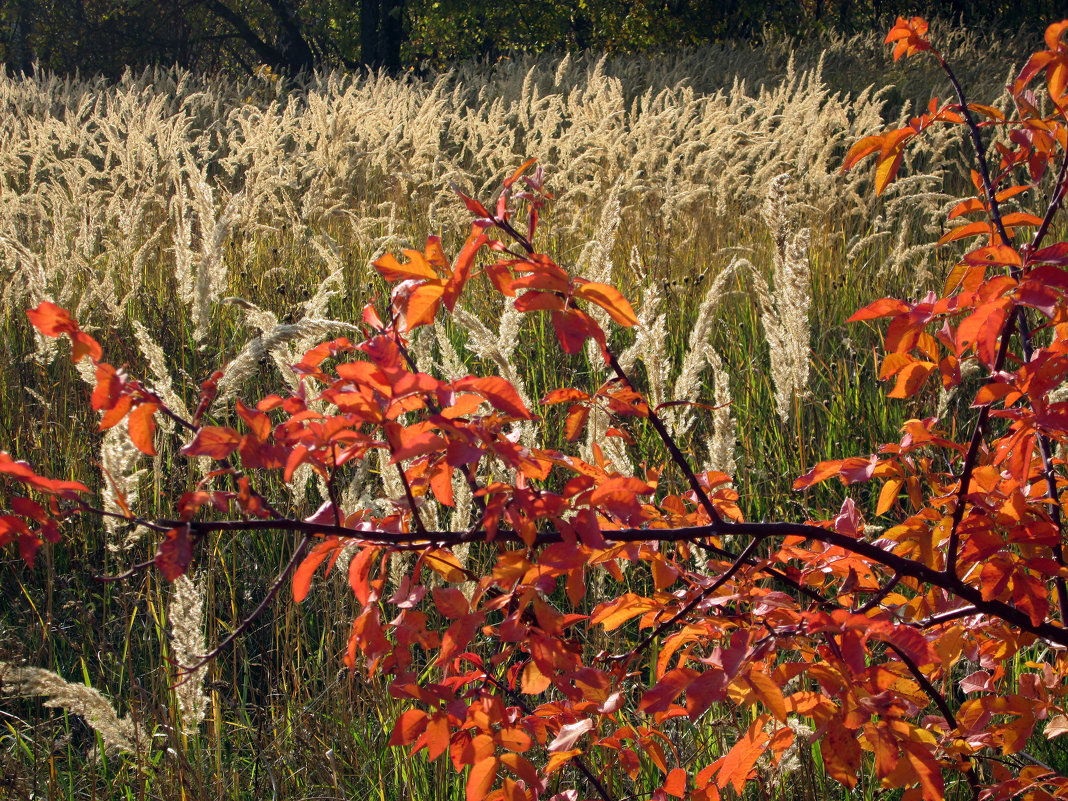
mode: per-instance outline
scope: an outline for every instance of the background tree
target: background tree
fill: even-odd
[[[758,44],[768,34],[800,36],[829,31],[884,29],[896,13],[941,13],[970,26],[1008,25],[1041,27],[1062,11],[1057,0],[983,0],[952,4],[898,0],[721,0],[578,0],[520,0],[506,5],[482,0],[115,0],[0,0],[0,57],[10,72],[30,72],[36,62],[52,71],[120,75],[125,68],[176,64],[188,68],[251,71],[262,63],[287,74],[315,68],[367,66],[395,71],[405,67],[441,68],[457,58],[496,59],[506,52],[591,48],[611,52],[653,51],[734,39]]]

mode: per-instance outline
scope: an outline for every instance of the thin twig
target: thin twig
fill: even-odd
[[[951,729],[958,729],[958,722],[945,697],[922,672],[914,661],[900,648],[889,641],[887,647],[894,652],[906,667],[927,695],[931,698],[942,714]],[[972,792],[972,799],[979,799],[979,781],[975,768],[974,759],[968,759],[968,767],[964,772]]]
[[[264,612],[274,599],[289,576],[300,562],[312,539],[312,534],[306,533],[298,544],[291,557],[254,610],[245,618],[236,627],[229,635],[203,656],[194,665],[185,666],[186,671],[193,671],[203,666],[214,659],[249,628],[254,621]]]

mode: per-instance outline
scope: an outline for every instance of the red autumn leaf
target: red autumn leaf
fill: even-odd
[[[489,239],[475,227],[468,237],[463,248],[457,257],[454,265],[452,274],[445,286],[442,297],[442,303],[449,312],[453,311],[466,283],[470,276],[475,257]]]
[[[459,589],[450,587],[435,587],[432,592],[435,605],[446,618],[453,619],[461,618],[470,613],[471,609],[469,601]]]
[[[589,400],[589,394],[573,388],[559,388],[551,391],[544,396],[538,403],[542,405],[548,405],[585,400]]]
[[[698,672],[691,668],[682,667],[668,671],[660,678],[658,682],[643,694],[638,709],[648,714],[654,714],[667,711],[676,700],[699,676]]]
[[[426,728],[428,719],[426,712],[416,709],[411,709],[402,713],[395,722],[390,738],[386,745],[391,746],[408,745],[414,742],[423,732]]]
[[[402,301],[399,305],[405,319],[404,331],[408,332],[417,327],[432,324],[438,308],[441,303],[444,292],[444,286],[440,284],[431,284],[427,283],[414,288]]]
[[[601,482],[593,491],[589,500],[590,506],[596,509],[604,510],[624,520],[628,519],[639,511],[641,502],[637,496],[652,494],[655,489],[643,481],[633,477],[618,477]]]
[[[536,419],[526,407],[515,388],[505,379],[498,376],[480,377],[468,376],[453,383],[452,388],[458,392],[474,392],[484,397],[495,407],[509,416],[518,418],[531,420]]]
[[[80,329],[76,322],[65,309],[48,301],[39,304],[36,308],[27,310],[26,315],[33,326],[39,330],[41,334],[50,337],[57,337],[63,334],[71,334]]]
[[[253,436],[260,442],[265,442],[270,436],[272,429],[270,418],[264,412],[257,409],[250,409],[243,404],[240,400],[237,400],[235,406],[237,413],[248,427]]]
[[[462,617],[451,624],[443,636],[440,651],[434,663],[439,666],[446,664],[457,654],[466,649],[485,618],[481,613],[472,613]]]
[[[156,427],[154,417],[160,406],[155,403],[142,403],[135,407],[129,414],[128,425],[129,434],[131,441],[139,450],[148,455],[156,455],[153,440]]]
[[[590,414],[592,410],[590,406],[582,404],[577,404],[570,407],[565,422],[565,438],[569,441],[575,441],[580,437],[585,428]]]
[[[95,373],[96,385],[91,397],[91,407],[97,411],[104,411],[112,409],[116,404],[121,396],[125,385],[125,376],[109,364],[102,363],[97,365]]]
[[[594,720],[586,718],[573,723],[563,725],[552,742],[547,746],[547,751],[551,753],[565,752],[574,748],[584,735],[595,728]]]
[[[480,202],[464,194],[455,183],[450,182],[450,185],[454,192],[461,198],[468,210],[475,214],[481,218],[491,218],[492,216]]]
[[[317,545],[302,561],[294,573],[292,581],[293,600],[298,603],[302,602],[309,592],[311,580],[315,572],[325,559],[335,553],[342,543],[336,538],[331,538]]]
[[[526,758],[517,753],[511,752],[504,752],[499,756],[500,762],[530,787],[538,785],[538,774],[536,769],[532,763]],[[526,800],[527,796],[524,794],[520,794],[520,798]]]
[[[73,498],[78,494],[88,492],[88,488],[79,482],[51,479],[37,474],[27,462],[20,460],[13,460],[7,452],[0,451],[0,472],[11,476],[16,480],[26,485],[43,492],[68,498]]]
[[[908,19],[899,16],[894,26],[885,38],[885,43],[896,43],[893,55],[895,62],[901,57],[932,49],[925,37],[928,30],[928,24],[923,18],[915,16]]]
[[[888,393],[887,397],[902,399],[910,397],[915,394],[925,382],[930,375],[937,367],[936,363],[925,361],[913,361],[905,366],[897,375],[897,379],[894,388]]]
[[[572,355],[580,353],[587,339],[592,338],[603,346],[605,342],[605,337],[601,328],[594,320],[584,313],[576,309],[569,309],[565,311],[553,311],[551,316],[553,325],[559,341],[564,352]]]
[[[370,571],[373,565],[372,561],[377,555],[380,549],[370,546],[361,547],[349,563],[349,571],[348,576],[350,585],[358,602],[362,605],[366,606],[370,598]]]
[[[391,282],[402,281],[410,279],[438,280],[439,276],[423,255],[417,251],[405,251],[410,258],[409,262],[401,263],[393,254],[386,254],[372,263],[386,281]]]
[[[242,436],[232,428],[216,426],[206,426],[200,428],[191,442],[180,449],[179,453],[186,456],[206,456],[216,460],[226,459],[238,446]]]
[[[537,163],[537,159],[532,157],[528,159],[514,171],[512,175],[503,182],[503,187],[506,189],[516,182],[530,167]]]
[[[677,798],[683,798],[686,796],[687,774],[685,770],[681,768],[675,768],[670,772],[665,780],[663,787],[664,792]]]
[[[826,733],[820,742],[820,749],[827,775],[847,788],[854,788],[859,780],[862,755],[856,732],[847,729],[841,720],[833,720],[828,727]]]
[[[155,558],[155,563],[168,581],[173,581],[185,574],[192,557],[192,545],[188,526],[168,530],[158,549]]]
[[[85,332],[78,330],[71,334],[72,346],[72,360],[76,363],[81,360],[84,356],[89,356],[92,361],[99,362],[102,358],[102,348],[96,340]]]

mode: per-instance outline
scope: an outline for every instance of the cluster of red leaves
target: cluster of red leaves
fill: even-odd
[[[807,524],[743,522],[727,475],[695,472],[614,356],[608,336],[586,309],[592,303],[623,327],[637,323],[630,305],[616,289],[574,276],[532,246],[540,209],[548,197],[529,161],[506,181],[493,211],[464,196],[476,222],[451,264],[439,239],[374,264],[394,286],[389,317],[365,308],[362,340],[335,339],[311,349],[293,368],[302,379],[300,392],[235,406],[239,426],[205,423],[219,374],[206,381],[195,418],[181,421],[151,392],[102,360],[99,346],[61,309],[46,303],[29,314],[43,335],[71,337],[75,359],[88,355],[98,367],[93,403],[105,428],[127,418],[131,439],[151,454],[155,412],[169,413],[189,436],[181,453],[219,463],[197,488],[177,500],[175,520],[142,521],[163,534],[155,562],[169,579],[185,572],[202,537],[239,531],[294,530],[304,536],[272,594],[288,579],[297,602],[346,555],[348,582],[359,607],[343,660],[351,668],[388,676],[391,694],[412,703],[396,722],[389,742],[467,770],[468,801],[576,801],[579,787],[607,801],[653,786],[652,798],[715,799],[773,775],[789,752],[819,742],[826,774],[850,788],[865,769],[909,801],[942,799],[949,779],[985,799],[1068,797],[1068,779],[1042,766],[1013,771],[1003,760],[1024,751],[1035,732],[1052,738],[1068,731],[1068,581],[1062,521],[1068,480],[1056,448],[1068,441],[1068,404],[1052,394],[1068,377],[1068,244],[1043,242],[1068,188],[1065,21],[1052,27],[1014,85],[1014,113],[967,102],[953,74],[926,38],[926,22],[900,19],[888,37],[898,56],[924,52],[940,59],[957,93],[957,102],[931,108],[903,129],[865,138],[847,155],[846,168],[877,153],[877,191],[894,180],[906,145],[934,123],[962,125],[977,148],[976,193],[950,213],[982,218],[951,230],[942,241],[979,240],[951,269],[943,291],[914,302],[887,297],[854,314],[853,322],[889,318],[881,377],[895,381],[890,398],[916,397],[934,377],[963,394],[962,365],[974,361],[987,376],[974,394],[970,439],[956,440],[967,420],[913,419],[874,455],[822,462],[794,483],[798,491],[836,476],[845,484],[881,481],[875,513],[892,524],[872,539],[860,508],[848,497],[836,517]],[[405,336],[454,306],[472,280],[493,289],[525,313],[547,312],[564,352],[576,355],[593,338],[612,377],[595,391],[556,388],[539,405],[566,404],[565,439],[578,439],[596,405],[613,416],[613,433],[633,445],[632,431],[644,426],[660,436],[673,461],[630,476],[594,447],[593,463],[556,449],[523,446],[515,424],[539,419],[507,380],[491,374],[446,381],[415,369]],[[16,537],[28,562],[61,516],[86,509],[80,483],[49,480],[0,453],[0,473],[51,497],[49,509],[19,496],[0,520],[0,545]],[[404,489],[376,512],[343,509],[335,488],[372,451],[385,451]],[[316,514],[297,521],[280,514],[254,486],[272,472],[287,480],[306,464],[329,490]],[[472,493],[476,515],[468,531],[428,530],[420,511],[431,500],[451,508],[458,481]],[[715,712],[718,745],[677,734],[676,718],[704,726]],[[1028,190],[1049,196],[1042,216],[1001,210]],[[401,551],[416,557],[388,589],[391,560]],[[670,493],[663,470],[679,473],[689,489]],[[981,142],[985,128],[999,132],[993,161]],[[1048,83],[1042,100],[1029,87],[1043,71]],[[453,548],[477,543],[466,565]],[[525,233],[515,227],[516,208],[526,212]],[[603,597],[587,597],[594,578]]]

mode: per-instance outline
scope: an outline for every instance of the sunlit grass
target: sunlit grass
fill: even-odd
[[[12,215],[3,234],[34,246],[55,272],[47,293],[68,292],[109,360],[145,377],[146,360],[136,346],[132,320],[142,322],[168,357],[176,388],[188,407],[196,406],[198,384],[258,333],[230,298],[242,298],[286,323],[297,321],[331,269],[316,246],[336,247],[344,289],[316,313],[335,320],[355,321],[368,300],[383,307],[388,289],[368,263],[383,251],[421,245],[428,234],[441,234],[453,254],[466,233],[466,217],[447,184],[454,179],[470,192],[493,186],[533,148],[540,149],[559,203],[546,216],[539,245],[564,266],[573,267],[596,232],[604,192],[622,175],[622,221],[609,248],[616,283],[635,301],[650,280],[668,286],[666,354],[676,370],[682,362],[698,306],[712,279],[739,254],[770,275],[773,244],[758,212],[768,143],[780,146],[780,171],[804,171],[788,145],[807,131],[777,133],[755,104],[772,100],[747,95],[754,125],[767,125],[762,140],[733,129],[738,184],[709,188],[718,162],[695,157],[710,143],[672,142],[648,145],[643,171],[627,171],[634,152],[612,151],[617,142],[529,127],[514,149],[491,140],[522,128],[512,116],[484,124],[471,118],[495,113],[466,87],[449,123],[467,132],[439,147],[431,100],[470,73],[443,87],[378,88],[405,125],[384,134],[377,152],[345,157],[309,146],[290,173],[284,145],[266,145],[231,175],[213,161],[217,211],[261,157],[286,178],[263,197],[225,244],[226,275],[205,338],[198,340],[175,273],[174,217],[162,211],[174,187],[163,179],[146,190],[153,213],[124,244],[114,215],[103,221],[100,244],[81,266],[62,259],[76,231],[51,231],[48,219]],[[176,735],[173,684],[181,679],[169,657],[165,617],[169,590],[152,571],[115,583],[95,580],[152,556],[152,541],[115,554],[102,527],[87,519],[27,571],[9,551],[0,572],[0,659],[41,665],[96,687],[139,721],[148,746],[141,757],[92,757],[97,737],[82,721],[24,700],[5,699],[0,707],[0,769],[14,797],[169,799],[339,798],[440,799],[462,797],[463,778],[449,764],[385,747],[402,702],[389,697],[382,682],[346,674],[341,663],[355,603],[342,576],[317,582],[311,599],[298,607],[283,596],[251,630],[210,665],[206,686],[212,702],[207,720],[194,735]],[[795,175],[796,224],[811,228],[811,375],[806,395],[797,398],[788,425],[777,417],[765,330],[747,280],[735,277],[717,312],[712,343],[729,372],[737,432],[735,483],[747,518],[797,520],[834,514],[842,496],[837,485],[794,494],[790,482],[821,459],[868,453],[936,400],[931,392],[905,403],[887,401],[879,382],[879,327],[843,323],[853,310],[883,295],[916,296],[936,282],[943,257],[923,253],[894,267],[896,226],[912,225],[909,246],[928,240],[938,203],[908,204],[907,193],[856,209],[838,196],[870,194],[870,180],[858,174],[837,178],[837,163],[828,159],[821,173]],[[0,445],[51,475],[102,484],[97,463],[101,437],[88,404],[88,387],[65,358],[43,359],[23,314],[33,297],[11,290],[18,299],[0,306]],[[296,545],[292,535],[240,535],[211,541],[193,565],[206,573],[207,642],[219,642],[255,607]],[[544,318],[525,320],[514,361],[533,399],[566,384],[591,389],[599,374],[584,356],[564,359]],[[197,477],[169,445],[144,465],[140,504],[146,516],[167,511],[169,500],[194,486]],[[828,100],[828,92],[798,89],[792,100],[843,118],[840,140],[879,120],[880,101]],[[800,772],[767,793],[775,799],[845,797],[823,774],[818,749],[802,751]],[[940,139],[914,160],[913,171],[931,170],[924,188],[950,196],[964,188],[944,185],[940,163],[956,146]],[[721,721],[706,721],[678,735],[681,746],[708,757],[727,748]],[[238,392],[245,401],[285,388],[279,366],[268,358]],[[277,87],[260,87],[259,106],[237,100],[248,87],[220,87],[220,106],[268,115]],[[590,80],[596,64],[583,62],[564,79],[611,106],[613,85]],[[613,66],[628,108],[642,93],[641,64]],[[465,305],[486,321],[499,314],[501,304],[476,280]],[[475,373],[492,367],[465,347],[466,331],[446,320],[450,341]],[[686,103],[685,63],[657,78],[682,97],[677,106],[696,116],[703,109]],[[702,416],[679,445],[697,461],[711,432]],[[516,65],[492,88],[501,97],[516,97],[528,65]],[[652,432],[637,425],[638,451],[654,464],[666,456]],[[101,276],[114,283],[115,309],[86,293]],[[714,63],[692,78],[709,93],[725,88]],[[291,514],[306,514],[312,499],[288,495],[279,484],[280,503]],[[659,785],[654,767],[619,790],[645,793]],[[20,287],[25,263],[0,262],[7,281]],[[592,99],[588,116],[570,119],[573,129],[601,122]],[[853,797],[882,797],[870,776]],[[883,238],[857,245],[877,228],[874,216],[884,215]],[[553,89],[552,63],[537,74],[546,93]],[[12,186],[28,199],[36,188],[19,175]],[[826,75],[825,82],[844,87],[857,76]],[[563,448],[560,432],[548,431],[543,445]],[[677,176],[662,178],[674,158],[685,159]],[[307,209],[300,205],[314,189],[326,198]],[[135,267],[132,253],[148,242],[150,254]],[[875,64],[872,81],[899,68]],[[753,78],[773,88],[783,73]],[[698,400],[712,402],[708,374]],[[152,245],[151,233],[161,225],[169,235]],[[644,276],[628,269],[636,250]],[[621,349],[632,335],[615,332],[614,344]]]

